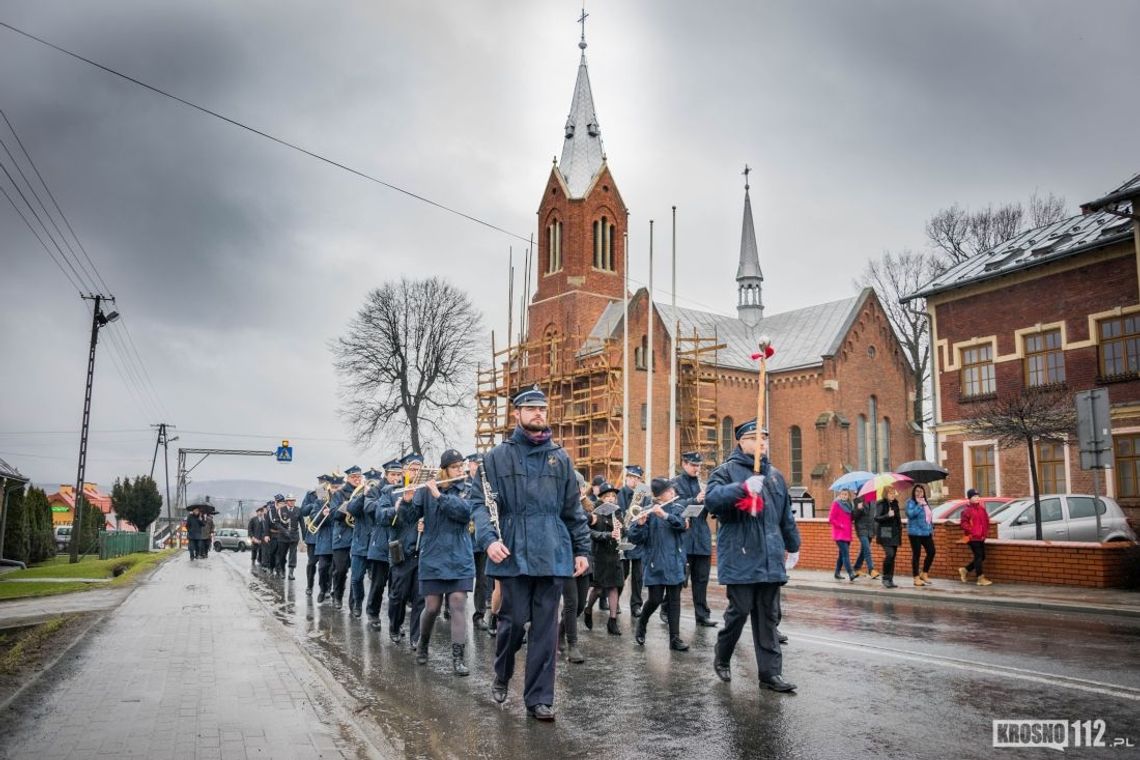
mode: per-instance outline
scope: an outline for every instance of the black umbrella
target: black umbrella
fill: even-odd
[[[949,475],[948,470],[932,462],[924,460],[914,460],[905,463],[895,468],[894,472],[907,475],[916,483],[923,484],[946,479]]]

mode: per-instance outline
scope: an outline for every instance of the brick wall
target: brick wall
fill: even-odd
[[[1129,545],[1123,543],[1101,544],[1070,542],[1043,542],[996,539],[996,525],[991,523],[984,574],[993,581],[1100,588],[1123,587],[1125,558]],[[799,568],[834,572],[837,551],[827,519],[816,518],[796,521],[802,540]],[[936,520],[934,535],[936,550],[930,576],[937,579],[958,580],[958,568],[970,563],[972,555],[967,545],[961,542],[962,532],[958,523]],[[908,541],[906,537],[896,556],[895,582],[909,582],[911,570],[911,553]],[[872,552],[876,568],[881,570],[883,556],[881,547],[873,543]],[[852,544],[852,563],[858,553],[859,545],[856,539]]]

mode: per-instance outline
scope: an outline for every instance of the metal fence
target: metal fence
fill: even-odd
[[[116,531],[104,531],[99,533],[99,559],[107,559],[124,556],[132,553],[149,551],[149,538],[148,533]]]

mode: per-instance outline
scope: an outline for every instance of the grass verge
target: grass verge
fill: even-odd
[[[0,582],[0,601],[27,598],[48,596],[79,591],[85,591],[103,584],[92,584],[80,582],[69,582],[65,583],[51,582],[37,583],[33,582],[27,583],[6,583]]]
[[[0,576],[0,600],[6,600],[47,596],[105,587],[106,585],[121,586],[128,584],[140,575],[176,553],[179,549],[170,549],[159,552],[137,553],[106,560],[88,558],[74,565],[58,561],[49,561],[26,570],[16,571]],[[4,581],[18,578],[32,579],[41,578],[112,578],[111,584],[94,584],[79,582],[30,582],[8,583]]]
[[[0,636],[0,674],[9,675],[17,671],[65,626],[76,616],[64,615],[49,620],[43,623]]]

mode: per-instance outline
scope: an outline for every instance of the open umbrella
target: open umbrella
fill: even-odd
[[[896,468],[895,473],[906,475],[915,483],[923,484],[946,479],[949,473],[946,469],[932,462],[925,460],[913,460],[900,465]]]
[[[846,489],[857,491],[869,480],[874,477],[873,473],[866,471],[852,471],[845,474],[836,479],[830,487],[831,491],[835,492]]]
[[[897,473],[889,472],[876,475],[865,483],[858,492],[858,496],[865,497],[873,494],[877,496],[884,489],[889,486],[894,486],[913,481],[909,476]]]

